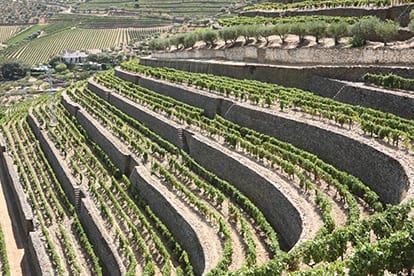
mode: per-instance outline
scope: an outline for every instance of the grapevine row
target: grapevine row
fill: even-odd
[[[360,106],[356,106],[336,101],[329,98],[325,98],[303,90],[295,88],[289,88],[274,84],[271,84],[253,80],[239,80],[227,77],[217,76],[206,74],[187,72],[169,68],[156,68],[139,65],[135,60],[122,65],[122,68],[159,79],[164,79],[176,83],[184,84],[218,94],[233,98],[239,101],[246,102],[265,107],[270,107],[276,105],[283,111],[290,109],[309,114],[316,118],[331,120],[343,127],[346,123],[351,128],[355,123],[359,123],[359,127],[365,132],[371,135],[375,134],[381,139],[387,138],[387,141],[395,145],[402,140],[406,148],[413,149],[412,141],[414,141],[414,121],[396,116],[392,114]]]

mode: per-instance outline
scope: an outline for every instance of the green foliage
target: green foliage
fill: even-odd
[[[338,45],[340,38],[341,38],[347,35],[348,31],[348,25],[346,22],[342,21],[338,22],[332,23],[328,26],[327,30],[327,34],[331,37],[335,39],[334,40],[335,45]]]
[[[224,40],[226,44],[230,40],[231,43],[234,43],[240,35],[239,30],[240,29],[236,26],[232,26],[230,27],[226,27],[222,29],[219,30],[219,37]]]
[[[291,25],[286,23],[282,24],[278,24],[273,27],[273,31],[279,36],[283,45],[285,42],[285,40],[291,29]]]
[[[183,44],[184,48],[189,48],[193,47],[198,40],[198,35],[195,33],[189,33],[184,37]]]
[[[297,23],[292,23],[290,26],[290,33],[297,35],[299,38],[299,42],[300,44],[304,43],[305,39],[306,38],[304,38],[307,33],[307,26],[305,23],[299,22]]]
[[[391,88],[407,90],[414,91],[414,79],[403,78],[403,77],[393,74],[382,75],[380,74],[372,74],[368,73],[363,76],[363,78],[367,83],[371,83],[377,85]]]
[[[331,1],[327,0],[323,1],[316,1],[306,0],[308,1],[292,2],[294,3],[286,2],[277,2],[271,1],[247,7],[243,10],[269,10],[275,9],[280,10],[295,9],[299,8],[304,9],[324,8],[343,7],[354,7],[375,6],[379,7],[390,6],[393,4],[392,0],[339,0]],[[408,0],[400,0],[399,3],[401,4],[405,3],[409,4],[412,1]]]
[[[66,70],[67,69],[67,65],[64,63],[60,63],[56,64],[54,68],[55,68],[56,72],[62,72]]]
[[[215,43],[218,38],[218,32],[213,30],[208,29],[199,33],[201,40],[205,42],[207,45],[214,46]]]
[[[379,23],[375,25],[375,31],[376,35],[380,37],[383,41],[384,42],[384,46],[386,46],[387,42],[389,42],[398,34],[398,30],[399,26],[395,22],[389,21],[385,21],[387,22],[379,22]]]
[[[2,63],[0,71],[1,69],[2,77],[6,80],[17,80],[21,78],[25,77],[30,68],[28,65],[22,62],[18,61],[9,61],[11,62]]]
[[[365,46],[367,40],[374,38],[375,38],[376,34],[376,26],[382,22],[376,17],[368,17],[370,18],[365,18],[360,20],[351,27],[351,33],[353,36],[351,42],[352,46],[355,47]]]
[[[319,39],[323,37],[326,33],[327,28],[327,24],[323,21],[313,21],[309,23],[307,27],[307,33],[311,35],[314,35],[315,37],[316,42],[319,43]]]
[[[409,23],[408,27],[411,32],[414,32],[414,19],[412,19]]]
[[[250,36],[251,37],[255,37],[258,33],[257,32],[257,27],[254,25],[239,25],[238,28],[238,34],[244,37],[244,38],[246,45],[249,41]]]

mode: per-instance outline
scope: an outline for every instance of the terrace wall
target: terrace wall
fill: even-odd
[[[111,93],[109,90],[109,94],[106,97],[107,101],[128,115],[134,118],[142,123],[155,132],[163,138],[167,140],[176,146],[182,147],[182,141],[178,134],[181,127],[175,124],[170,124],[166,123],[164,119],[159,115],[154,112],[148,110],[143,108],[136,104],[132,101],[116,93]],[[93,87],[93,92],[97,93],[97,95],[105,99],[102,95],[102,92],[96,92],[102,88],[92,81],[89,81],[88,86],[89,88]]]
[[[125,268],[116,252],[117,252],[110,240],[106,235],[106,231],[103,227],[89,202],[85,198],[81,198],[88,193],[82,189],[86,188],[75,184],[76,182],[71,175],[70,171],[66,164],[60,160],[58,156],[60,155],[48,137],[44,130],[41,129],[39,123],[35,117],[29,111],[28,120],[29,124],[39,142],[41,147],[62,187],[71,203],[75,206],[79,206],[77,211],[79,219],[82,224],[89,239],[93,245],[97,255],[101,259],[104,271],[109,272],[113,275],[122,275],[126,272]],[[75,190],[81,189],[81,194],[80,198],[76,198]],[[80,200],[79,204],[75,200]],[[44,274],[36,274],[40,276]]]
[[[190,132],[186,131],[184,133],[190,156],[207,169],[213,172],[219,177],[228,181],[249,198],[263,213],[273,228],[277,231],[281,248],[286,251],[292,248],[298,241],[301,235],[303,228],[302,219],[299,212],[289,200],[278,189],[273,182],[266,177],[262,172],[256,171],[244,163],[234,157],[219,150]]]
[[[382,201],[387,203],[398,204],[403,198],[409,187],[408,177],[402,165],[392,156],[380,151],[369,145],[355,139],[336,132],[324,129],[317,126],[308,124],[292,118],[287,118],[255,109],[242,106],[236,104],[226,113],[225,118],[245,127],[251,128],[274,137],[280,140],[288,142],[300,148],[313,153],[326,162],[359,178],[379,195]]]
[[[129,175],[136,164],[132,161],[131,154],[122,144],[115,142],[114,136],[110,132],[103,128],[99,126],[95,119],[90,116],[86,111],[77,104],[75,103],[64,93],[61,98],[61,101],[65,107],[70,113],[71,115],[76,117],[78,122],[86,131],[88,136],[96,143],[102,148],[104,149],[113,162],[120,170],[123,174]]]
[[[71,176],[69,168],[65,164],[61,162],[62,160],[57,156],[61,155],[47,136],[44,130],[41,129],[40,124],[30,111],[27,118],[28,123],[40,144],[41,147],[53,170],[70,202],[74,205],[76,205],[75,194],[75,190],[79,188],[80,183],[76,184],[76,180]]]
[[[293,118],[284,117],[270,113],[265,110],[235,103],[228,108],[228,104],[223,108],[218,108],[218,113],[227,119],[243,126],[248,127],[290,143],[305,150],[316,154],[322,159],[338,168],[356,176],[378,193],[382,200],[389,203],[398,204],[403,198],[405,193],[408,189],[409,183],[405,170],[399,162],[391,156],[374,148],[369,145],[350,137],[312,125],[307,124]],[[184,101],[187,97],[192,99],[187,102],[199,102],[198,106],[202,108],[201,103],[207,102],[199,99],[205,99],[206,95],[202,95],[193,89],[152,79],[146,79],[144,83],[146,87],[158,92]],[[210,101],[216,102],[216,96],[212,95]],[[207,106],[212,106],[209,102]]]
[[[134,185],[142,197],[145,198],[152,210],[163,222],[166,225],[177,240],[188,253],[191,262],[196,275],[202,275],[206,267],[204,250],[201,245],[199,238],[189,222],[185,218],[185,217],[163,194],[154,184],[155,179],[153,179],[147,169],[142,166],[138,166],[133,171],[130,178],[131,183]]]
[[[165,120],[159,115],[147,109],[140,107],[133,103],[128,103],[127,99],[119,95],[112,93],[109,98],[117,97],[117,102],[112,104],[124,111],[128,115],[139,113],[135,118],[147,125],[150,129],[171,142],[173,142],[169,139],[180,139],[177,143],[179,147],[184,148],[189,151],[190,156],[223,178],[228,180],[239,188],[261,209],[268,220],[280,235],[281,244],[282,248],[287,250],[293,247],[300,237],[302,230],[302,221],[300,215],[290,201],[281,193],[275,188],[273,184],[259,173],[244,165],[238,160],[236,160],[226,154],[219,151],[205,142],[193,137],[188,131],[184,130],[184,141],[175,135],[169,135],[169,129],[173,129],[176,135],[180,129],[173,122]],[[256,193],[262,189],[271,197],[273,197],[271,203],[264,201],[262,193]],[[196,101],[197,94],[193,94],[193,100]],[[181,90],[177,89],[176,92],[182,96]],[[223,161],[225,165],[219,166]],[[186,96],[190,97],[190,93]],[[215,103],[215,99],[211,100]],[[209,100],[207,96],[205,99]]]
[[[237,47],[232,47],[221,49],[205,49],[187,50],[168,52],[153,52],[151,57],[161,59],[209,59],[222,60],[268,64],[301,65],[330,65],[334,66],[343,65],[394,65],[398,64],[409,65],[414,65],[414,49],[410,48],[405,49],[385,48],[325,48],[309,47],[289,49],[279,48],[260,48],[254,45],[249,46]]]
[[[317,93],[325,97],[329,97],[339,101],[355,105],[359,105],[388,112],[409,119],[414,119],[414,95],[409,93],[400,92],[381,88],[367,86],[362,83],[356,83],[315,76],[311,84],[311,91],[318,91]]]
[[[10,191],[12,196],[11,201],[17,209],[17,214],[13,214],[19,219],[17,219],[23,228],[23,230],[26,235],[34,229],[33,220],[33,214],[32,209],[28,202],[28,199],[24,191],[18,175],[18,171],[15,165],[11,156],[7,151],[5,141],[0,137],[0,168],[2,172],[4,179],[8,186],[8,190]]]
[[[28,252],[31,257],[32,263],[31,261],[32,266],[30,269],[34,275],[42,275],[49,276],[56,275],[55,271],[53,267],[48,254],[45,249],[44,245],[44,241],[42,241],[41,233],[39,231],[29,232],[28,245]]]
[[[351,81],[362,81],[363,74],[368,73],[386,74],[393,73],[408,78],[414,78],[414,70],[410,67],[399,66],[373,65],[354,65],[350,64],[342,65],[340,63],[331,65],[307,65],[302,66],[295,63],[293,57],[289,57],[289,63],[285,65],[265,64],[233,61],[231,60],[204,60],[203,56],[198,59],[185,59],[185,55],[178,58],[168,57],[168,52],[164,57],[161,53],[159,58],[153,57],[148,57],[140,58],[140,63],[144,65],[158,67],[169,67],[191,72],[204,73],[226,76],[241,79],[253,79],[282,85],[290,87],[295,87],[307,90],[314,76],[321,76],[329,78],[346,80]],[[408,53],[404,51],[400,53],[401,57],[405,57]],[[213,53],[215,50],[205,50]],[[236,55],[243,55],[242,52]],[[207,55],[205,58],[210,59]]]
[[[111,238],[107,234],[107,229],[103,226],[102,219],[98,216],[97,211],[93,206],[89,199],[85,198],[82,198],[78,214],[80,220],[91,243],[94,247],[96,254],[100,259],[101,263],[103,267],[103,271],[104,275],[112,275],[116,276],[125,275],[126,269],[121,259],[117,253],[115,246],[111,241]]]

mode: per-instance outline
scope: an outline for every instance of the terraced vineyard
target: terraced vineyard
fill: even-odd
[[[372,138],[364,136],[376,150],[376,141],[382,137],[385,149],[382,154],[405,154],[412,162],[412,121],[366,108],[343,104],[302,91],[255,81],[241,81],[229,78],[140,65],[136,62],[128,62],[118,69],[100,73],[87,81],[78,82],[52,97],[44,97],[16,106],[1,119],[2,135],[6,146],[1,156],[3,165],[11,175],[16,172],[18,177],[10,177],[9,184],[15,187],[20,209],[27,212],[22,216],[36,273],[77,274],[128,274],[167,275],[278,274],[288,270],[294,274],[348,272],[356,274],[408,271],[414,264],[412,259],[414,222],[410,213],[414,207],[412,200],[396,206],[383,204],[387,202],[399,203],[411,189],[411,167],[399,160],[403,171],[395,164],[388,164],[395,173],[406,173],[404,183],[400,183],[396,175],[384,179],[386,188],[380,184],[366,183],[317,156],[259,129],[263,123],[256,120],[253,127],[237,122],[255,110],[262,116],[273,113],[291,120],[300,116],[326,125],[330,137],[338,128],[344,132],[340,135],[359,135],[365,125],[373,125]],[[388,129],[388,136],[381,137],[382,129]],[[381,167],[383,161],[379,158],[375,162]],[[398,138],[391,139],[394,132],[399,133]],[[33,219],[27,211],[33,211]]]
[[[51,57],[60,54],[65,49],[79,50],[119,48],[127,45],[132,41],[141,40],[164,31],[170,27],[129,28],[105,29],[85,29],[72,27],[74,28],[61,30],[55,33],[51,32],[51,34],[26,42],[20,44],[3,50],[1,54],[8,58],[12,58],[21,60],[30,64],[36,64],[49,61]]]

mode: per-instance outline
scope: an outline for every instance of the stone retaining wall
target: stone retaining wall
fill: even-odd
[[[6,147],[4,142],[0,140],[0,169],[3,171],[4,179],[8,185],[8,187],[11,192],[12,197],[11,201],[16,204],[15,205],[18,211],[16,215],[26,235],[34,229],[33,220],[33,213],[27,197],[24,191],[18,175],[18,171],[16,166],[15,166],[12,158],[8,152],[6,151]]]
[[[409,93],[399,92],[386,89],[367,86],[362,83],[355,83],[315,76],[310,84],[312,92],[318,91],[317,94],[327,97],[333,98],[336,100],[354,105],[361,105],[386,112],[392,113],[403,118],[414,119],[414,95]]]
[[[223,178],[238,186],[261,209],[266,217],[279,233],[282,247],[287,250],[294,246],[300,237],[302,230],[302,222],[299,213],[294,207],[271,183],[258,173],[240,163],[240,161],[232,159],[224,153],[220,153],[211,146],[204,144],[195,138],[193,138],[189,132],[184,130],[184,137],[185,142],[180,139],[179,147],[187,149],[193,158]],[[171,142],[170,138],[175,140],[175,136],[166,135],[166,130],[173,128],[178,133],[178,129],[173,122],[165,120],[159,115],[147,109],[141,107],[131,102],[129,104],[127,99],[119,95],[113,93],[109,96],[109,100],[117,95],[118,100],[114,105],[130,115],[138,111],[140,116],[135,116],[136,119],[146,124],[150,129]],[[273,203],[261,201],[261,195],[257,193],[257,187],[263,188],[270,195],[274,196]],[[228,161],[224,167],[212,165],[219,164],[224,160]],[[181,90],[177,89],[176,92],[182,96]],[[199,96],[198,94],[193,94],[193,98]],[[254,190],[253,183],[257,184]],[[159,128],[161,122],[163,127]],[[283,209],[279,205],[284,205]],[[164,92],[169,89],[163,89]],[[215,102],[216,98],[211,100]]]
[[[414,48],[408,48],[404,49],[388,48],[329,48],[307,47],[290,49],[282,48],[260,48],[254,45],[248,46],[232,47],[221,49],[200,49],[184,50],[169,52],[153,52],[151,57],[161,59],[181,59],[222,60],[268,64],[301,65],[330,65],[335,66],[342,65],[346,65],[350,66],[355,65],[397,65],[414,66]]]
[[[30,110],[27,119],[28,123],[40,144],[41,147],[54,172],[71,204],[76,205],[75,194],[75,190],[79,188],[80,183],[76,183],[76,180],[71,176],[69,168],[65,164],[60,161],[58,157],[60,154],[56,148],[47,136],[44,130],[41,129],[40,124],[37,120],[33,115]]]
[[[262,211],[266,218],[278,234],[281,249],[288,251],[297,243],[301,235],[303,228],[302,219],[298,211],[294,206],[276,187],[277,183],[271,181],[259,171],[256,171],[244,163],[221,151],[189,132],[184,132],[190,156],[207,169],[213,172],[219,177],[226,180],[233,185],[244,194]]]
[[[79,219],[82,224],[89,239],[94,247],[96,254],[100,259],[104,270],[112,275],[123,275],[126,270],[122,262],[116,252],[117,252],[110,240],[106,235],[106,231],[95,214],[92,208],[86,199],[82,198],[79,205],[81,207],[77,211]],[[87,187],[79,187],[71,175],[69,168],[62,162],[58,158],[59,154],[46,134],[40,127],[40,124],[30,111],[28,117],[28,122],[40,144],[41,147],[62,187],[71,203],[76,206],[75,189],[81,189],[81,193],[86,194],[88,193],[82,189],[87,189]]]
[[[178,134],[179,130],[181,127],[175,124],[170,124],[166,123],[162,117],[154,112],[141,108],[141,107],[125,97],[116,93],[109,92],[106,100],[113,105],[128,115],[136,119],[148,127],[159,135],[163,138],[167,140],[171,143],[178,147],[182,147],[182,141]],[[89,81],[88,87],[95,87],[94,90],[98,90],[100,88],[93,81]],[[99,96],[103,94],[98,92],[97,95]]]
[[[313,153],[326,162],[359,178],[379,195],[382,201],[387,203],[398,204],[403,198],[409,187],[409,183],[407,174],[401,164],[393,157],[374,148],[369,145],[344,135],[312,125],[304,123],[298,120],[277,115],[239,105],[234,105],[226,115],[225,118],[238,124],[261,132],[292,144],[297,147]]]
[[[129,175],[131,171],[131,164],[130,166],[131,159],[130,152],[121,144],[114,141],[113,136],[109,131],[97,124],[95,120],[85,111],[81,109],[78,112],[76,117],[78,122],[86,131],[88,136],[103,149],[113,162],[120,170],[124,175]]]
[[[91,243],[93,246],[96,254],[99,258],[101,262],[103,269],[104,275],[111,275],[116,276],[125,275],[127,270],[124,265],[122,260],[118,254],[115,245],[111,242],[111,238],[106,234],[107,230],[103,224],[102,219],[96,214],[97,210],[90,201],[90,200],[84,197],[81,201],[80,207],[78,213],[79,218]]]
[[[158,67],[169,67],[191,72],[204,73],[231,77],[239,79],[251,79],[273,83],[290,87],[295,87],[308,90],[313,77],[316,76],[352,81],[361,81],[364,74],[369,73],[384,74],[393,73],[408,78],[414,78],[414,67],[405,66],[361,65],[325,65],[303,66],[293,64],[289,65],[278,65],[242,62],[219,60],[214,60],[170,58],[160,58],[144,57],[140,59],[140,63],[144,65]],[[404,57],[407,53],[402,53]]]
[[[152,210],[163,222],[168,228],[177,240],[188,253],[190,261],[193,266],[196,275],[202,275],[205,271],[206,266],[204,249],[202,247],[196,232],[195,232],[190,223],[186,221],[185,216],[178,211],[173,205],[154,184],[155,179],[153,179],[148,171],[145,167],[139,166],[133,170],[130,178],[131,184],[134,185],[142,197],[145,198]]]
[[[264,109],[257,110],[253,107],[251,108],[234,103],[230,108],[218,108],[219,114],[227,119],[236,123],[256,130],[275,137],[283,141],[289,142],[298,147],[315,154],[325,161],[359,178],[372,189],[377,192],[383,201],[395,204],[399,203],[402,199],[409,186],[408,178],[401,164],[391,156],[377,150],[371,146],[349,137],[323,129],[319,127],[303,123],[297,120],[286,118],[276,114],[269,113]],[[207,95],[202,95],[194,89],[188,89],[184,86],[180,86],[173,84],[167,84],[161,81],[147,78],[145,83],[148,88],[154,89],[159,93],[183,100],[191,98],[187,103],[192,103],[197,102],[200,97],[204,99]],[[216,102],[216,96],[212,95],[210,101]],[[205,100],[199,102],[202,103],[208,103],[207,106],[213,105]]]
[[[414,69],[409,67],[367,66],[289,66],[258,64],[237,63],[217,61],[189,60],[169,60],[165,59],[161,60],[149,58],[144,58],[139,61],[144,65],[155,66],[164,66],[193,72],[206,73],[210,73],[242,79],[253,79],[267,82],[274,83],[288,87],[295,87],[313,92],[324,97],[333,98],[343,86],[334,85],[326,79],[334,79],[352,81],[362,81],[362,76],[367,73],[385,74],[392,73],[409,78],[414,78]],[[396,105],[389,102],[391,96],[393,98],[392,102],[407,102],[406,97],[397,94],[390,96],[390,93],[367,93],[367,91],[359,87],[354,87],[352,94],[347,94],[347,96],[335,97],[336,100],[368,107],[374,106],[385,112],[390,112],[396,114],[405,114],[406,111]],[[413,110],[410,106],[408,110]]]
[[[46,251],[44,246],[44,242],[40,232],[36,231],[37,232],[30,232],[28,240],[28,253],[31,257],[31,263],[32,267],[30,268],[31,272],[35,275],[49,276],[56,275],[56,273],[52,266],[52,262],[50,260],[49,255]]]
[[[122,144],[115,142],[114,136],[110,132],[104,128],[100,127],[96,120],[92,117],[82,108],[77,104],[72,101],[64,92],[61,99],[61,101],[66,109],[70,112],[72,116],[75,116],[78,122],[86,131],[88,136],[103,149],[104,149],[113,162],[120,170],[123,174],[129,175],[136,164],[132,162],[131,153]]]

